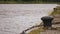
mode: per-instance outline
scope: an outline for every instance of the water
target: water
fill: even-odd
[[[51,13],[53,9],[53,8],[57,6],[57,4],[0,4],[0,34],[18,34],[22,32],[24,30],[35,25],[37,25],[41,23],[42,22],[40,18],[43,16],[48,16],[50,11]]]

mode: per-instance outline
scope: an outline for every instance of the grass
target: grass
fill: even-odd
[[[27,34],[40,34],[40,29],[37,29],[33,30],[29,33]]]
[[[53,15],[60,14],[60,10],[56,11],[53,11],[51,15]]]
[[[40,32],[44,31],[43,26],[40,26],[40,28],[32,30],[32,31],[27,34],[40,34]]]

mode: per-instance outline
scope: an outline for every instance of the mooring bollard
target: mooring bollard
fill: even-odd
[[[44,28],[48,28],[46,29],[50,28],[51,30],[52,24],[53,17],[49,16],[45,16],[40,19],[43,21]]]

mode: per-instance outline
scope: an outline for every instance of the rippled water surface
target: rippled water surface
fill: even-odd
[[[52,12],[53,8],[57,6],[57,4],[0,4],[0,34],[18,34],[24,30],[35,25],[36,25],[40,24],[41,20],[40,18],[43,16],[46,16],[50,13],[48,12]]]

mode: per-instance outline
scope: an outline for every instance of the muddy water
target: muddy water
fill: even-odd
[[[42,22],[40,18],[43,16],[45,16],[49,15],[49,12],[52,12],[53,8],[57,6],[57,4],[0,4],[0,34],[18,34],[24,30],[35,25],[41,24],[39,23]]]

